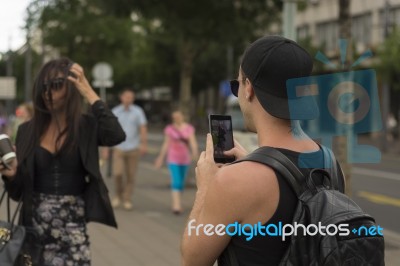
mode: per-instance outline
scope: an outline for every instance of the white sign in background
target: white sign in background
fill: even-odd
[[[0,77],[0,99],[3,100],[12,100],[16,98],[16,78],[14,77]]]
[[[112,87],[114,83],[112,79],[113,74],[113,70],[110,64],[103,62],[99,62],[93,67],[92,72],[94,79],[93,83],[91,84],[95,87],[100,88],[100,95],[101,99],[105,101],[106,99],[106,88],[110,88]]]

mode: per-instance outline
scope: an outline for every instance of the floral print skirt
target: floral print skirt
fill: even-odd
[[[39,193],[35,193],[33,199],[33,225],[39,235],[39,240],[43,247],[42,261],[41,265],[64,266],[90,266],[90,261],[89,239],[86,232],[85,211],[85,207],[83,198],[79,196],[61,195],[52,195]]]

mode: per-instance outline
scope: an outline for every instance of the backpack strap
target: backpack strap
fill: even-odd
[[[280,151],[271,147],[261,147],[259,148],[242,159],[238,160],[232,163],[237,163],[243,161],[251,161],[261,163],[273,168],[280,173],[290,185],[298,197],[308,189],[306,179],[303,174],[295,164]],[[324,161],[324,165],[331,178],[331,184],[334,189],[344,193],[344,176],[341,168],[338,169],[337,161],[332,151],[324,146],[320,145],[321,150],[323,151]],[[339,175],[341,176],[343,181],[341,185],[339,185]],[[340,175],[338,171],[338,170],[340,170]]]
[[[280,173],[284,177],[299,198],[307,189],[306,184],[306,180],[304,176],[295,164],[282,153],[279,151],[271,147],[261,147],[259,148],[242,159],[238,160],[232,163],[236,163],[244,161],[251,161],[261,163],[273,168]]]
[[[332,151],[324,146],[320,145],[319,145],[322,151],[323,151],[324,161],[325,170],[330,174],[331,185],[332,185],[334,189],[344,193],[344,184],[345,186],[344,175],[342,170],[339,165],[339,170],[338,167],[337,161],[335,157],[335,156]],[[342,177],[342,182],[340,185],[339,179],[338,181],[339,175],[341,179]]]

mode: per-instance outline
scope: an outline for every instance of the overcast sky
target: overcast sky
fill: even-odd
[[[13,50],[17,49],[24,44],[25,40],[25,32],[21,29],[24,25],[25,14],[25,10],[31,0],[0,0],[0,52],[6,52],[10,48]]]

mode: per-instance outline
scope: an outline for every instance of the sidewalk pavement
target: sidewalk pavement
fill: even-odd
[[[400,234],[386,230],[384,230],[385,244],[385,258],[386,266],[399,266],[400,264]]]
[[[181,238],[194,198],[195,191],[193,187],[188,186],[183,195],[183,205],[185,212],[179,216],[174,215],[170,210],[170,200],[169,177],[168,173],[166,169],[157,170],[149,163],[145,162],[141,162],[139,166],[133,200],[134,207],[132,211],[127,211],[120,209],[115,210],[118,226],[118,230],[94,223],[89,223],[89,234],[91,242],[92,256],[92,266],[129,266],[133,265],[144,266],[180,265],[180,254],[179,247]],[[113,186],[111,179],[105,179],[108,187],[112,196]]]

